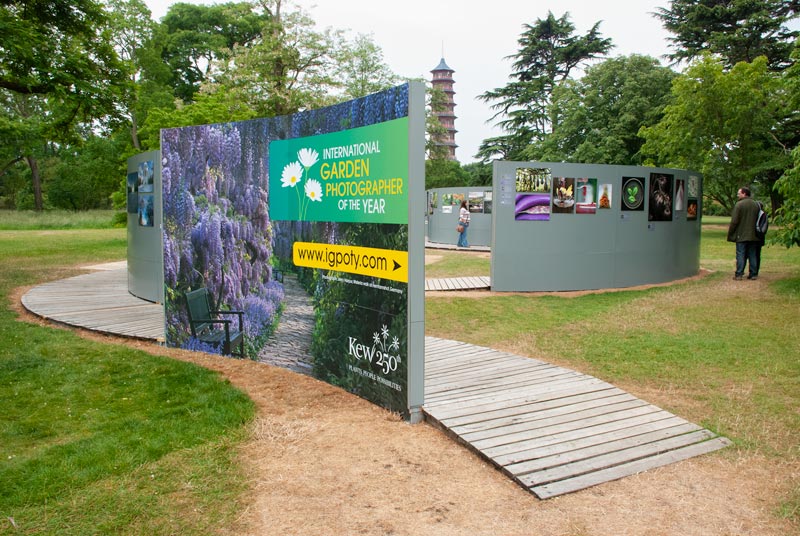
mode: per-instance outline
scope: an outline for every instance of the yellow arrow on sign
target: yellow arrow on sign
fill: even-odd
[[[293,261],[296,266],[324,269],[398,281],[408,283],[408,252],[355,246],[325,244],[302,242],[295,242],[293,248]]]

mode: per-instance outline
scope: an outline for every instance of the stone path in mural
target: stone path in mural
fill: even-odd
[[[259,361],[271,365],[283,367],[301,373],[311,375],[312,371],[311,343],[314,324],[314,312],[311,299],[293,275],[286,275],[283,282],[285,296],[283,313],[277,329],[259,354]]]

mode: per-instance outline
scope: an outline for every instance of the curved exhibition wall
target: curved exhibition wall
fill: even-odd
[[[605,165],[535,162],[495,162],[493,171],[492,252],[491,275],[492,291],[557,291],[619,288],[667,282],[695,275],[699,272],[702,186],[702,177],[696,172],[677,169]]]
[[[133,295],[152,302],[163,303],[163,253],[160,222],[162,222],[160,156],[160,151],[152,151],[128,158],[127,172],[127,246],[128,291]]]
[[[492,199],[493,193],[490,187],[461,187],[432,189],[427,191],[428,212],[427,217],[427,240],[432,243],[455,245],[459,236],[456,230],[461,202],[467,201],[470,212],[470,225],[467,232],[467,237],[469,245],[484,246],[491,246],[492,222]]]
[[[468,234],[469,245],[492,246],[491,278],[493,291],[560,291],[626,287],[667,282],[695,275],[699,272],[702,178],[699,173],[678,169],[604,165],[534,162],[495,162],[492,190],[485,187],[435,188],[427,192],[427,238],[430,242],[455,245],[458,237],[456,230],[460,202],[466,200],[472,214]],[[163,251],[160,224],[162,220],[160,151],[153,151],[130,158],[128,162],[128,288],[130,293],[148,301],[164,303]]]

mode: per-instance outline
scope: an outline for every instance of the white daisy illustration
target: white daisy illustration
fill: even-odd
[[[298,158],[300,162],[306,169],[310,168],[315,165],[319,158],[319,154],[316,150],[308,148],[303,148],[298,151]]]
[[[322,202],[322,189],[321,184],[318,180],[314,179],[307,179],[305,186],[305,195],[312,201]]]
[[[300,182],[303,171],[303,168],[299,162],[294,162],[286,165],[284,168],[281,176],[282,186],[285,187],[295,187]]]

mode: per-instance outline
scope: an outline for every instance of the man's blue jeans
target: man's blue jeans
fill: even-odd
[[[758,250],[758,242],[752,241],[748,241],[744,242],[736,242],[736,267],[735,276],[743,276],[746,262],[749,266],[749,271],[748,276],[753,277],[757,276],[759,271]]]

